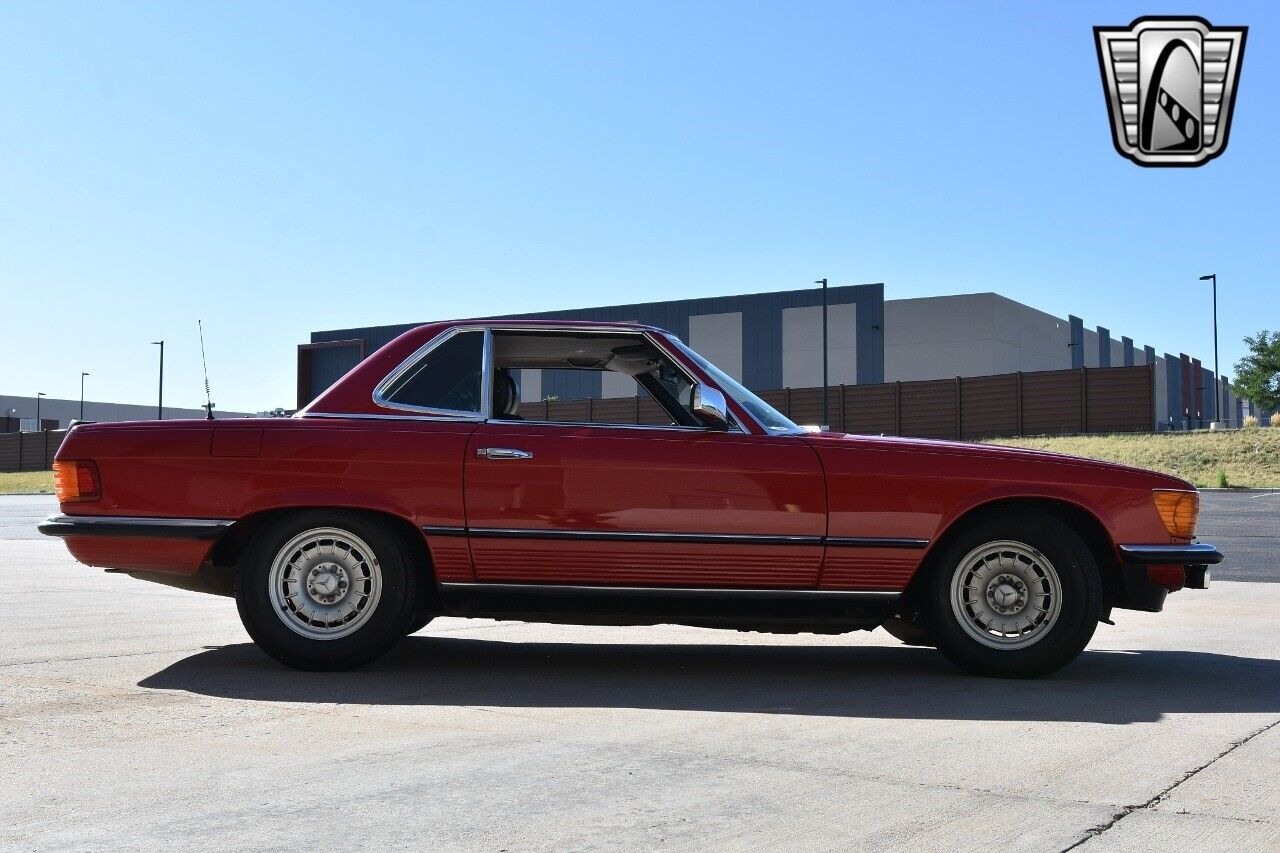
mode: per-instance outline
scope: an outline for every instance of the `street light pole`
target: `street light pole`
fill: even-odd
[[[1222,403],[1222,378],[1219,370],[1218,351],[1218,332],[1216,286],[1216,273],[1199,277],[1201,281],[1212,280],[1213,306],[1214,348],[1215,398],[1215,421],[1225,422]]]
[[[159,370],[158,412],[157,420],[163,420],[163,389],[164,367],[164,350],[165,342],[161,340],[151,343],[160,347]]]
[[[822,428],[829,428],[830,424],[828,400],[829,396],[828,383],[828,299],[827,295],[828,279],[824,278],[813,283],[821,285],[822,329],[822,392],[823,414]]]
[[[90,375],[88,372],[82,372],[81,375],[80,404],[79,419],[83,421],[84,417],[84,405],[85,393],[84,389],[85,385],[84,378]]]
[[[36,399],[36,422],[37,431],[42,431],[41,408],[41,401],[44,396],[46,396],[45,392],[37,392]]]

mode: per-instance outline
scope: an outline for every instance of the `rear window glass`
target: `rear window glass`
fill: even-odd
[[[383,395],[388,402],[403,406],[473,413],[481,412],[481,392],[483,331],[470,331],[456,334],[432,350],[393,382]]]

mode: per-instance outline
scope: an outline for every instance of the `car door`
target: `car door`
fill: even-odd
[[[796,436],[762,436],[689,427],[490,421],[479,426],[468,441],[464,481],[468,541],[478,581],[508,583],[749,588],[805,588],[817,585],[827,518],[824,477],[815,451]]]

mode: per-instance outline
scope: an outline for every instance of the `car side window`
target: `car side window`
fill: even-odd
[[[677,419],[634,378],[601,371],[565,371],[525,369],[521,371],[499,371],[494,414],[495,419],[568,423],[592,423],[610,425],[677,425]],[[605,394],[591,392],[574,393],[571,389],[576,385],[601,388]],[[543,390],[534,399],[530,399],[530,383]],[[511,394],[503,394],[500,386],[504,381],[510,382]]]
[[[691,409],[692,381],[669,358],[642,334],[617,331],[501,330],[494,333],[493,419],[615,425],[657,425],[700,426]]]
[[[481,330],[457,333],[429,352],[391,383],[382,395],[385,400],[394,405],[468,413],[480,413],[482,398],[482,362],[484,334]]]

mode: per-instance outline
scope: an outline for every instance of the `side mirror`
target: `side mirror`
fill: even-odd
[[[710,429],[727,430],[730,424],[727,403],[724,394],[719,390],[699,384],[694,386],[692,393],[692,408],[694,413],[703,424]]]

